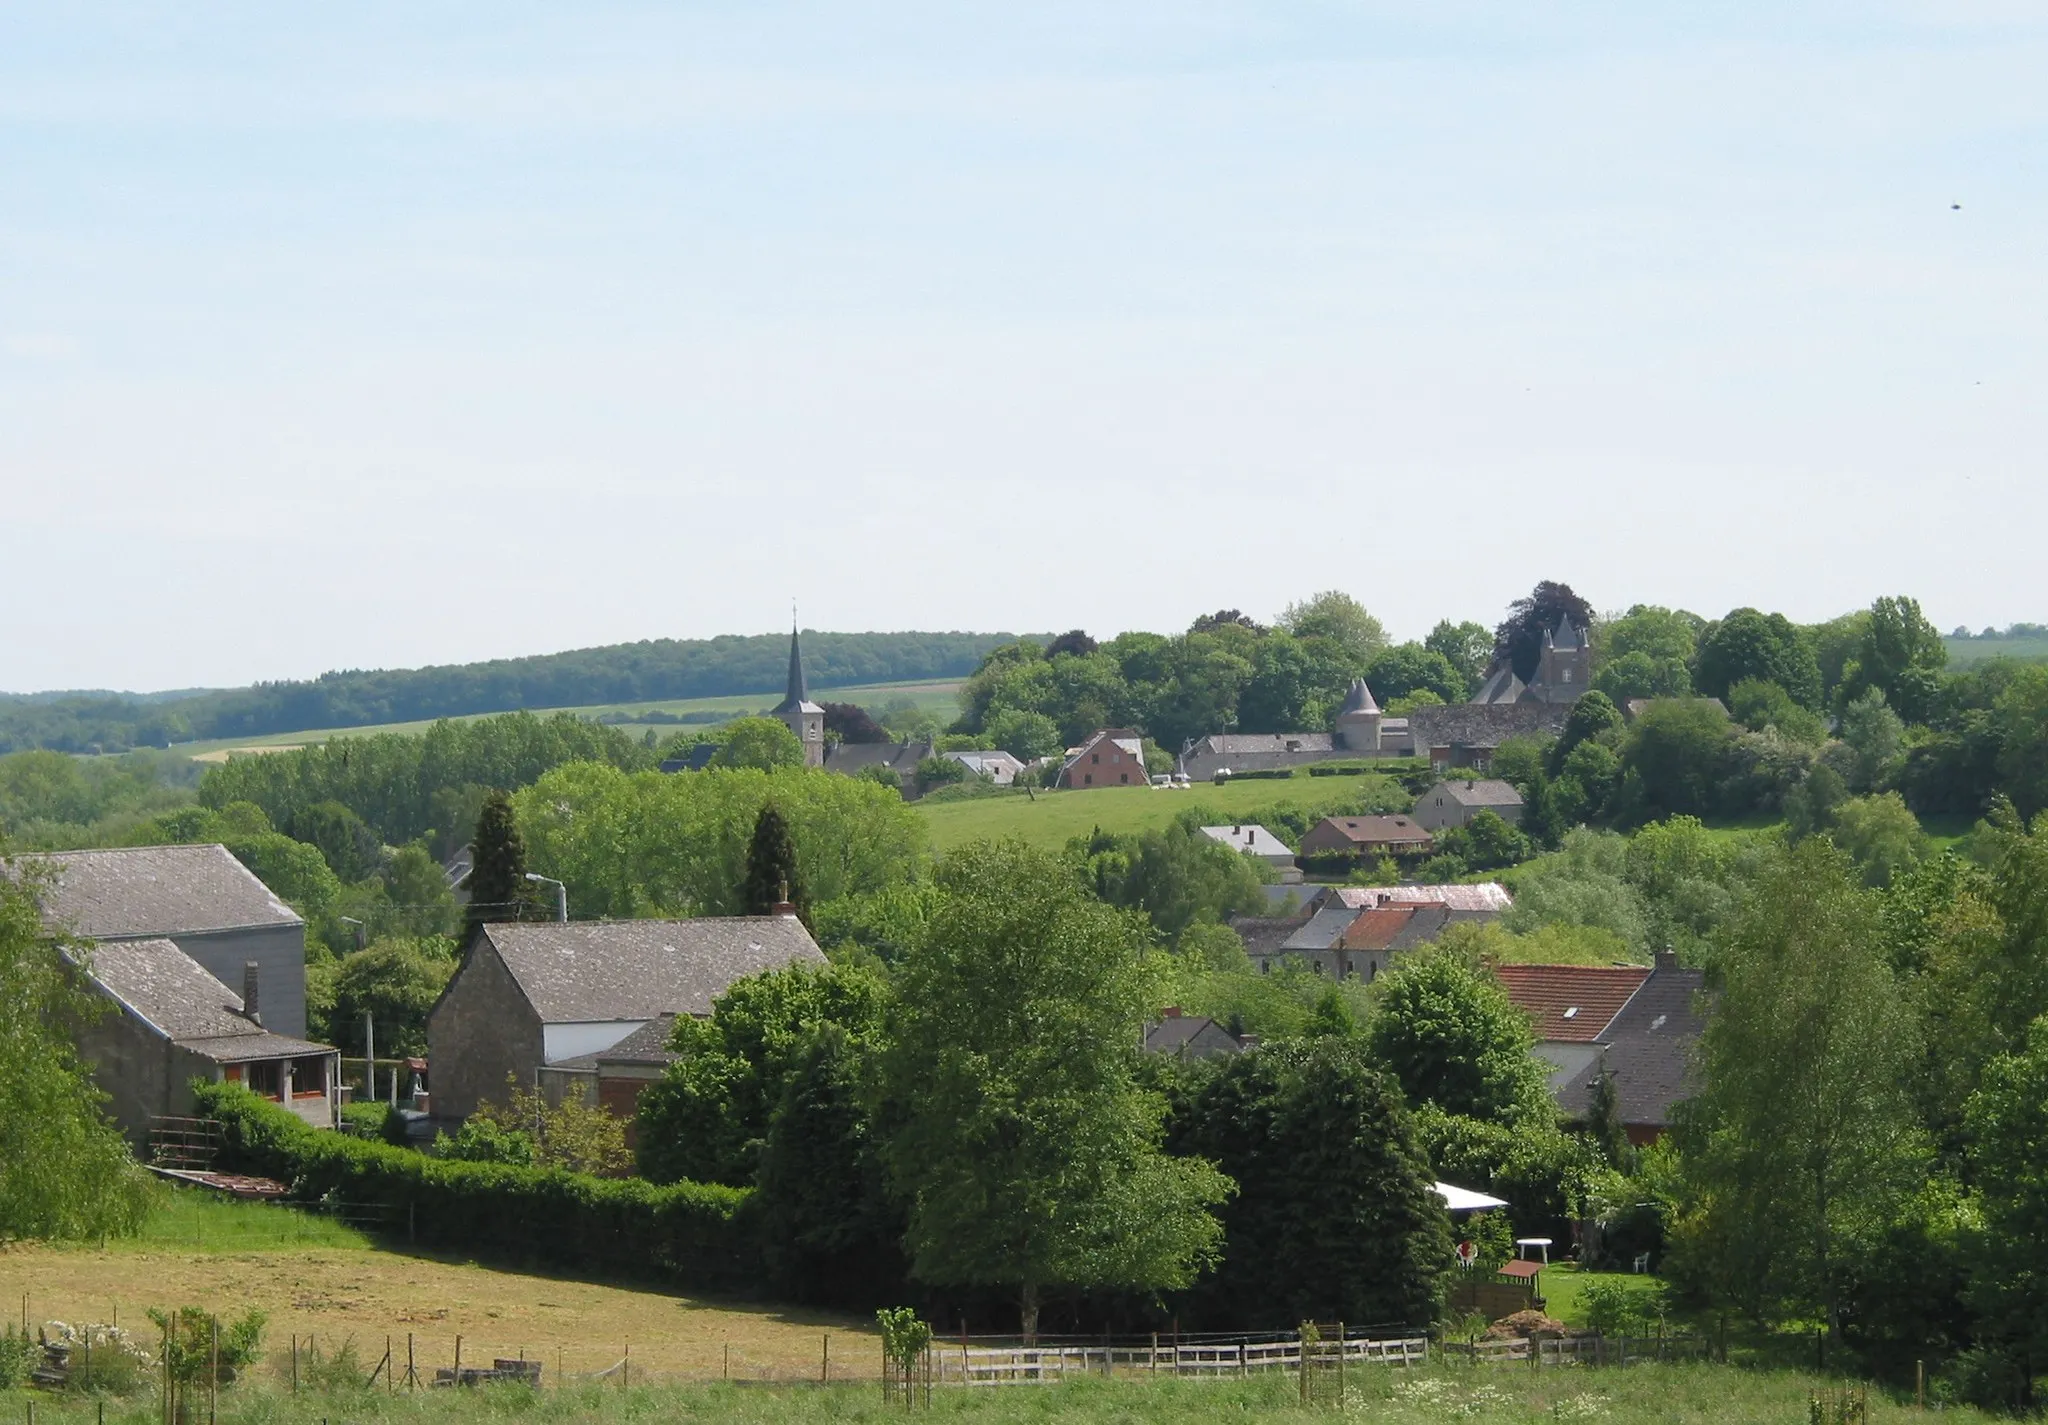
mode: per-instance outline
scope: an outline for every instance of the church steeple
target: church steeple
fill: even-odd
[[[789,657],[785,698],[772,712],[778,716],[796,709],[809,701],[807,686],[801,655],[799,632],[793,620]]]
[[[793,616],[786,690],[784,700],[771,711],[771,715],[784,722],[803,745],[806,765],[814,768],[823,766],[825,761],[824,724],[824,708],[810,701],[802,659],[799,632]]]

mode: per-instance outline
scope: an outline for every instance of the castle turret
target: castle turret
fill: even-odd
[[[808,699],[807,684],[802,663],[799,632],[793,623],[786,691],[783,701],[773,709],[771,715],[785,722],[803,745],[806,767],[823,767],[825,752],[824,735],[824,709]]]
[[[1377,755],[1380,749],[1382,713],[1364,679],[1360,678],[1354,681],[1336,718],[1333,741],[1340,747],[1348,751]]]

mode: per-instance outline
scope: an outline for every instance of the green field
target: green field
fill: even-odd
[[[258,1379],[222,1391],[215,1415],[202,1400],[194,1420],[216,1419],[223,1425],[326,1425],[328,1421],[470,1425],[476,1422],[716,1421],[724,1425],[861,1425],[887,1419],[942,1419],[982,1425],[1030,1425],[1057,1420],[1083,1425],[1185,1425],[1189,1420],[1437,1422],[1454,1419],[1487,1425],[1544,1421],[1665,1422],[1708,1425],[1806,1422],[1813,1393],[1845,1384],[1799,1372],[1712,1365],[1637,1365],[1624,1368],[1435,1365],[1417,1370],[1355,1365],[1344,1372],[1342,1401],[1303,1407],[1294,1373],[1181,1380],[1083,1378],[999,1388],[934,1390],[929,1411],[884,1404],[876,1382],[819,1387],[664,1383],[622,1387],[614,1381],[473,1390],[305,1390],[296,1394],[277,1381],[274,1360],[258,1368]],[[106,1401],[62,1397],[37,1399],[33,1416],[44,1425],[147,1425],[162,1418],[153,1398]],[[1867,1392],[1869,1421],[1902,1419],[1920,1413],[1874,1388]],[[0,1394],[0,1407],[23,1419],[26,1398]],[[1989,1417],[1961,1409],[1952,1418],[1975,1423]]]
[[[714,724],[643,723],[630,720],[632,715],[657,712],[674,715],[715,712],[729,718],[765,712],[780,700],[770,693],[554,708],[529,709],[541,717],[563,712],[590,719],[623,714],[628,720],[617,725],[636,736],[651,728],[659,738],[691,726],[709,726]],[[435,719],[353,727],[321,729],[179,744],[175,749],[197,760],[218,761],[226,754],[246,750],[295,748],[341,738],[390,733],[417,734],[432,726]],[[948,721],[958,714],[958,679],[945,679],[812,689],[813,698],[857,703],[874,711],[896,699],[906,699]],[[454,719],[459,721],[498,714],[476,714]]]
[[[935,848],[942,851],[979,839],[1017,838],[1041,847],[1055,848],[1098,827],[1110,833],[1137,832],[1166,826],[1189,808],[1202,808],[1206,824],[1229,824],[1275,804],[1304,807],[1358,798],[1368,790],[1399,793],[1399,786],[1382,776],[1314,777],[1299,775],[1286,779],[1238,781],[1222,785],[1200,784],[1187,790],[1144,787],[1041,791],[1030,800],[1021,794],[918,806],[930,827]]]
[[[1965,666],[1997,657],[2005,657],[2028,662],[2048,660],[2048,637],[2022,637],[2018,638],[1964,639],[1943,638],[1950,668]]]

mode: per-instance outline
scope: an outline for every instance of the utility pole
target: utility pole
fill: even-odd
[[[366,1012],[365,1017],[366,1102],[374,1104],[377,1100],[375,1081],[374,1027],[372,1013]]]

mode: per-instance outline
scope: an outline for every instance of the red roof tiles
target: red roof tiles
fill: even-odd
[[[1515,1005],[1532,1015],[1538,1039],[1586,1043],[1598,1042],[1614,1019],[1652,973],[1648,967],[1623,966],[1605,967],[1521,964],[1506,964],[1495,967],[1495,973]]]

